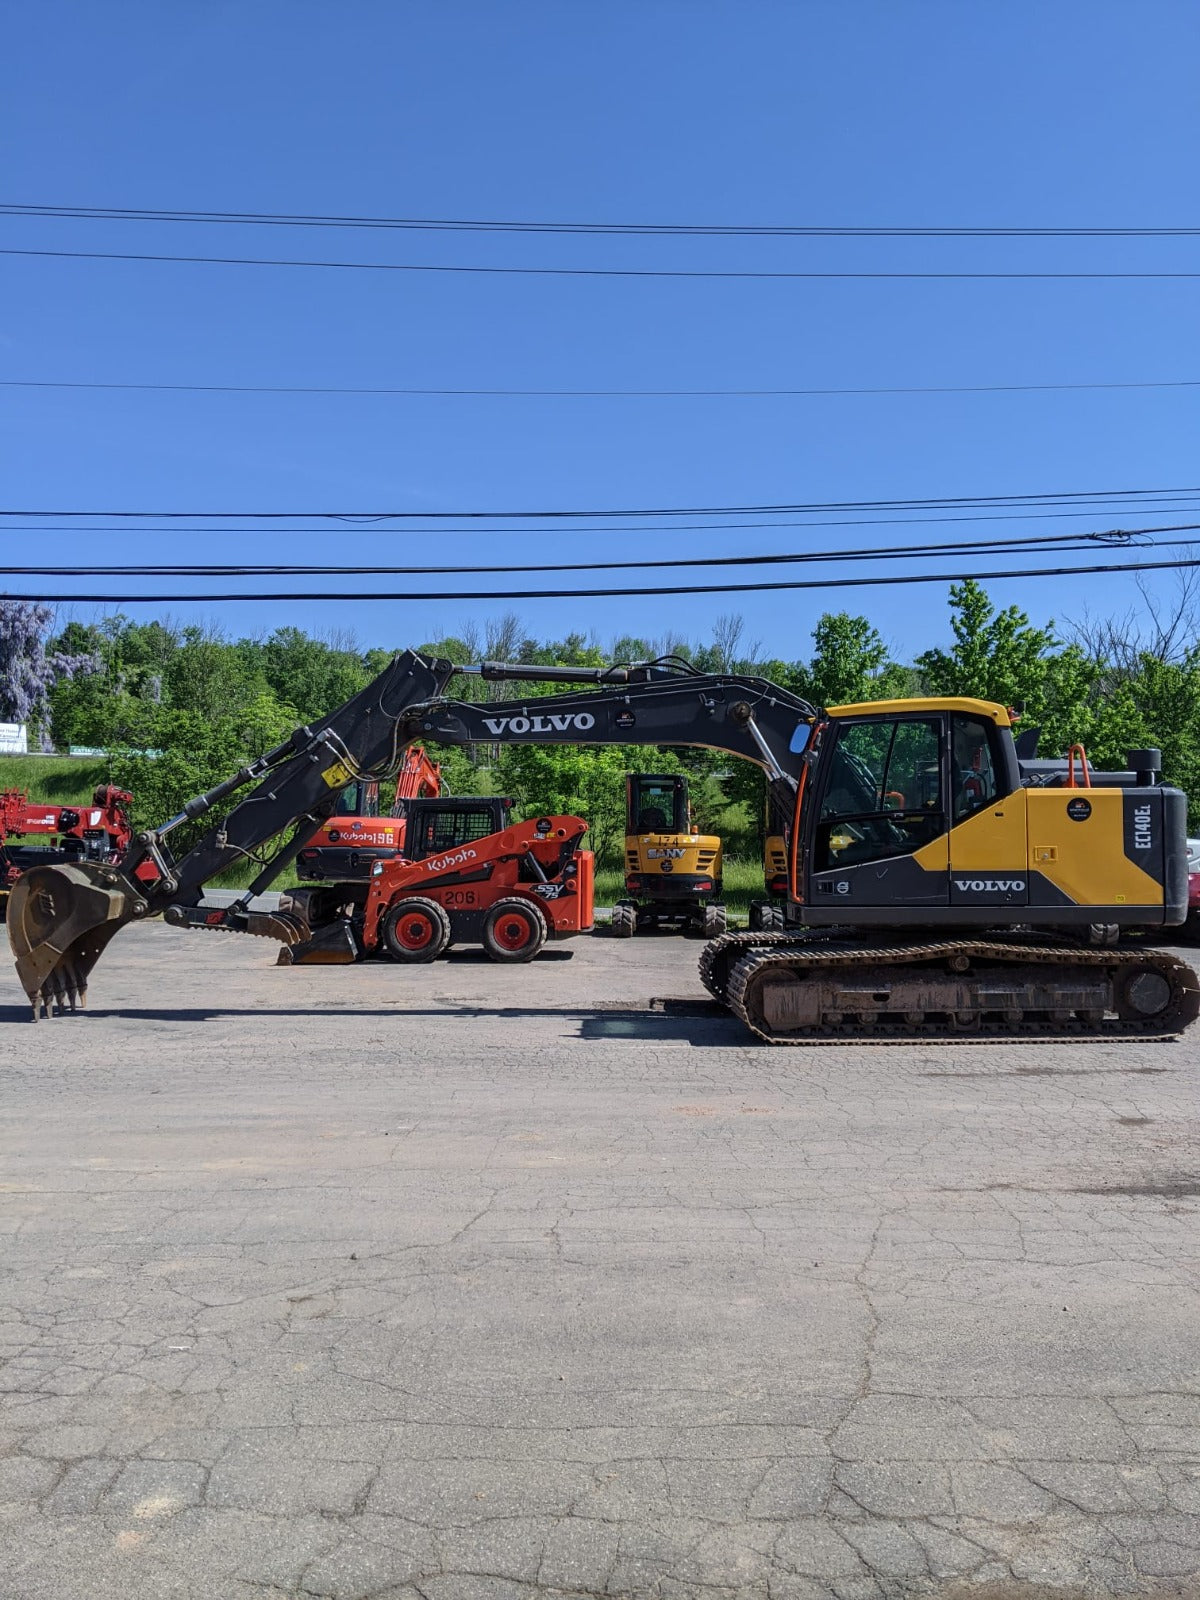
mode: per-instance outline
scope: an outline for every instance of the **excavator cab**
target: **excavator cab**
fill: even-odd
[[[693,823],[686,775],[631,773],[626,778],[625,882],[628,898],[618,901],[613,910],[612,930],[619,938],[667,925],[713,938],[726,930],[725,907],[721,905],[722,843],[717,836],[698,834]]]
[[[340,817],[377,817],[379,813],[379,781],[366,781],[360,780],[347,785],[342,791],[337,804],[334,815]]]
[[[1163,920],[1168,905],[1180,898],[1186,873],[1169,842],[1183,834],[1183,798],[1157,781],[1157,752],[1132,752],[1129,772],[1092,773],[1081,753],[1077,762],[1021,760],[1007,711],[998,705],[962,698],[866,704],[833,708],[814,732],[798,797],[792,891],[807,925],[847,924],[954,928],[1025,923],[1102,931]]]
[[[295,868],[299,878],[310,881],[337,880],[351,881],[369,877],[374,861],[390,859],[402,851],[404,843],[404,823],[391,817],[380,817],[378,781],[359,780],[344,786],[333,814],[314,836],[310,844],[299,852]]]

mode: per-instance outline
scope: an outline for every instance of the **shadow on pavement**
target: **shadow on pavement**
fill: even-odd
[[[579,1038],[595,1041],[685,1042],[697,1046],[732,1046],[758,1043],[736,1018],[712,1001],[656,1001],[657,1009],[590,1007],[586,1005],[517,1007],[480,1005],[472,1003],[409,1007],[403,1005],[281,1008],[243,1007],[141,1007],[97,1008],[42,1020],[38,1029],[109,1020],[198,1024],[225,1017],[329,1018],[334,1017],[385,1018],[402,1022],[412,1019],[447,1017],[465,1019],[533,1019],[553,1017],[579,1021]],[[0,1006],[0,1024],[31,1025],[30,1009],[24,1005]]]
[[[485,964],[489,966],[496,965],[480,946],[451,947],[439,960],[439,964],[442,960],[454,964]],[[527,965],[539,965],[546,962],[559,962],[572,960],[575,952],[569,949],[551,948],[543,948],[533,959],[532,963],[513,963],[514,966]]]

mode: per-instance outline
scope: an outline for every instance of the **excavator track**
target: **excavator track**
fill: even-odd
[[[723,1001],[757,1036],[772,1044],[882,1043],[917,1038],[945,1042],[1020,1038],[1041,1040],[1174,1039],[1200,1015],[1200,978],[1189,965],[1156,949],[1092,949],[1040,937],[966,938],[920,942],[881,938],[848,941],[842,929],[836,935],[737,936],[709,947],[706,984],[721,983]]]
[[[782,946],[793,947],[808,935],[798,935],[795,931],[780,933],[732,931],[707,943],[699,958],[699,975],[709,993],[720,1002],[726,1003],[729,977],[735,965],[752,951],[768,950]]]

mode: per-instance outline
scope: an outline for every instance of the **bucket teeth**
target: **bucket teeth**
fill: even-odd
[[[287,947],[302,942],[311,936],[309,926],[303,918],[290,911],[249,912],[246,919],[246,933],[277,939]]]
[[[38,1020],[39,1014],[48,1018],[65,1013],[68,1009],[73,1013],[86,1006],[86,986],[82,983],[74,963],[65,958],[58,967],[44,978],[41,986],[32,997],[34,1021]]]

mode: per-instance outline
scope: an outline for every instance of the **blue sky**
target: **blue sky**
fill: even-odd
[[[651,222],[1165,226],[1194,223],[1200,11],[1191,3],[1031,3],[610,0],[605,6],[555,3],[139,3],[20,6],[7,18],[2,199],[18,202],[312,213]],[[0,375],[22,380],[501,388],[817,388],[1198,380],[1196,282],[773,282],[414,276],[1,258]],[[2,389],[6,507],[230,510],[614,506],[795,502],[1195,484],[1200,389],[761,399],[512,399],[186,394]],[[344,233],[0,218],[7,247],[325,257],[420,262],[824,270],[1195,270],[1197,240],[978,241],[705,240]],[[117,560],[539,560],[832,548],[957,535],[955,528],[413,534],[368,527],[309,534],[0,533],[10,554]],[[667,600],[649,581],[622,599],[516,603],[529,631],[704,635],[715,611],[739,609],[768,654],[802,655],[821,609],[865,611],[903,657],[947,635],[942,588]],[[392,647],[445,633],[503,607],[459,603],[197,604],[157,608],[252,635],[286,622]],[[992,584],[1039,620],[1123,610],[1137,594],[1122,578]],[[1027,525],[994,521],[964,530],[1010,537]]]

